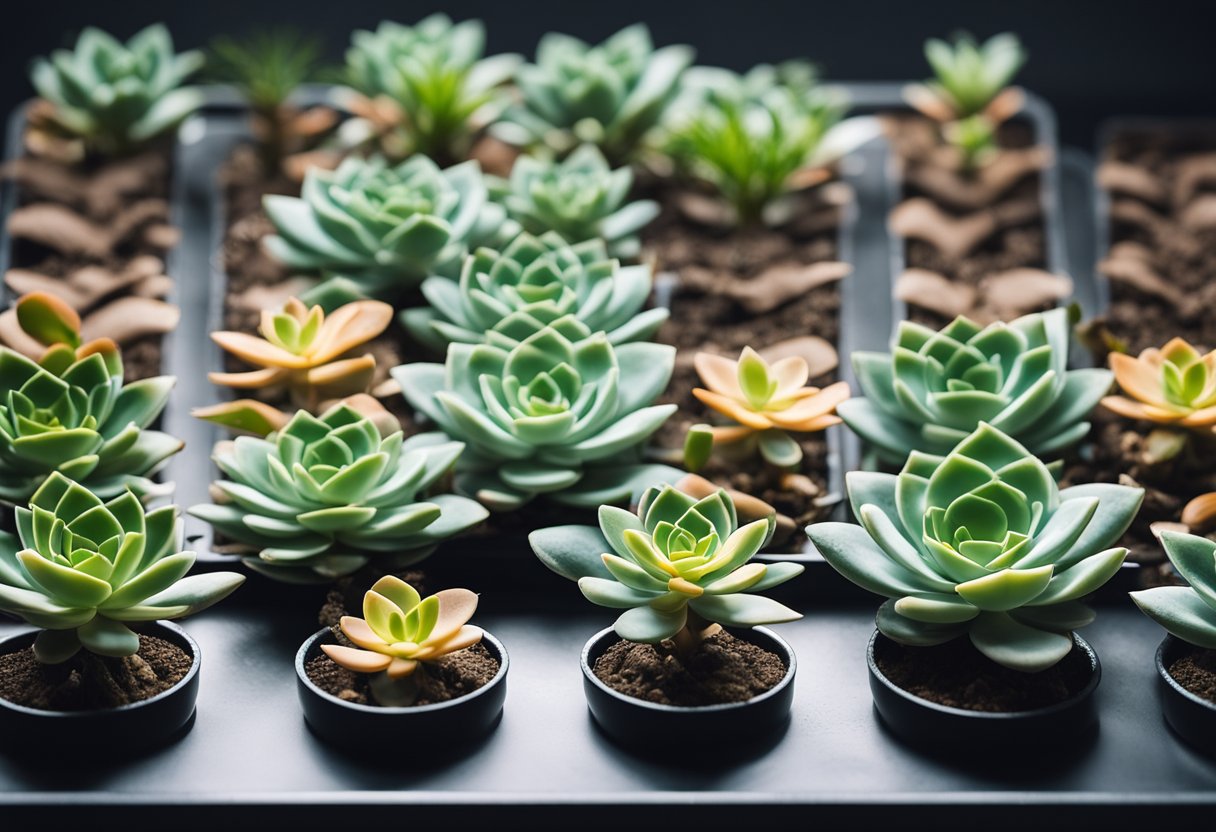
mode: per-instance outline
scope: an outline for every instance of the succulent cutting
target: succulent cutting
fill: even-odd
[[[587,507],[628,500],[648,484],[679,475],[674,469],[643,463],[643,444],[675,410],[675,405],[652,405],[666,387],[674,365],[674,348],[642,341],[614,346],[603,332],[593,333],[573,316],[565,316],[510,347],[494,344],[451,344],[445,365],[414,362],[392,370],[408,402],[434,422],[449,437],[468,445],[457,469],[457,489],[498,510],[515,509],[541,493],[564,504]]]
[[[1001,33],[980,44],[968,34],[958,35],[952,43],[934,38],[927,39],[924,49],[925,55],[934,73],[934,79],[906,88],[905,96],[914,107],[940,122],[952,122],[982,115],[998,121],[1007,115],[1002,95],[1016,74],[1026,62],[1026,53],[1017,36],[1010,33]]]
[[[500,251],[482,247],[466,257],[458,282],[437,275],[424,281],[421,288],[430,305],[403,313],[402,321],[414,337],[441,353],[449,342],[470,343],[490,342],[509,347],[565,316],[571,315],[593,331],[603,331],[614,345],[651,337],[668,317],[667,309],[642,309],[651,294],[652,278],[650,265],[621,266],[617,260],[609,258],[603,240],[593,239],[571,246],[554,231],[538,237],[523,232]]]
[[[128,491],[106,502],[86,488],[56,471],[41,485],[28,504],[16,509],[17,536],[0,531],[0,609],[42,629],[33,643],[35,659],[44,664],[64,663],[82,649],[104,656],[122,657],[136,654],[141,642],[129,624],[181,618],[206,608],[227,596],[244,581],[244,576],[226,571],[186,577],[195,560],[195,553],[180,551],[182,533],[176,507],[167,506],[148,512],[134,494]]]
[[[1105,483],[1076,485],[1061,490],[1046,466],[1026,448],[990,424],[982,424],[944,457],[913,451],[899,475],[851,471],[846,478],[849,499],[860,526],[847,523],[822,523],[809,526],[806,532],[824,558],[845,577],[864,588],[890,599],[878,610],[877,627],[888,638],[908,646],[932,646],[966,636],[981,653],[1005,667],[1024,672],[1039,672],[1061,661],[1073,648],[1072,630],[1091,622],[1094,613],[1080,601],[1110,579],[1122,565],[1128,550],[1114,545],[1132,523],[1143,498],[1143,489]]]
[[[480,642],[483,630],[467,623],[477,609],[478,594],[466,589],[447,589],[423,599],[415,588],[396,576],[388,575],[379,579],[365,595],[363,601],[363,618],[343,616],[340,621],[341,633],[356,646],[324,644],[320,647],[332,661],[353,672],[369,674],[369,686],[376,701],[383,707],[411,706],[416,700],[427,665]]]
[[[1067,310],[1057,309],[983,327],[961,315],[939,332],[907,320],[900,323],[891,354],[858,351],[852,354],[853,365],[864,396],[841,402],[836,411],[843,421],[886,459],[900,464],[912,450],[943,455],[985,421],[1041,456],[1057,453],[1081,440],[1089,431],[1088,415],[1111,386],[1112,375],[1104,369],[1067,370],[1070,335]]]
[[[1159,537],[1170,562],[1190,586],[1161,586],[1130,593],[1132,599],[1142,611],[1179,639],[1201,648],[1216,649],[1216,542],[1204,537],[1165,530]]]
[[[470,499],[448,494],[425,496],[453,465],[464,446],[432,435],[404,440],[400,429],[389,432],[378,425],[386,422],[343,402],[318,417],[300,410],[283,429],[263,438],[243,436],[217,449],[214,459],[225,478],[213,484],[218,503],[193,506],[189,511],[235,542],[249,567],[285,582],[329,581],[356,571],[374,557],[385,566],[404,566],[426,558],[440,541],[471,528],[486,517],[485,509]],[[365,405],[382,410],[365,397]]]
[[[1101,400],[1102,406],[1121,416],[1168,426],[1207,432],[1216,429],[1216,351],[1203,355],[1183,339],[1174,338],[1161,348],[1148,348],[1137,357],[1113,352],[1109,358],[1114,378],[1123,394],[1107,396]]]

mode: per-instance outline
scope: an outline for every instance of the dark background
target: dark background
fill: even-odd
[[[10,0],[0,30],[0,111],[7,112],[31,93],[25,75],[31,58],[72,42],[75,32],[85,25],[98,25],[123,38],[156,19],[167,22],[180,48],[201,46],[216,33],[242,33],[284,23],[322,36],[333,60],[339,62],[351,29],[372,27],[386,17],[408,23],[439,9],[458,19],[478,16],[488,24],[489,51],[518,51],[530,55],[540,34],[551,29],[597,40],[634,21],[648,22],[657,43],[687,42],[698,48],[698,61],[742,69],[759,62],[806,56],[822,65],[828,78],[843,80],[903,80],[928,74],[920,47],[925,37],[966,29],[982,37],[1007,29],[1020,34],[1031,56],[1018,81],[1049,99],[1059,115],[1064,140],[1091,148],[1096,126],[1113,115],[1216,115],[1216,1],[1082,2],[1075,0],[1024,0],[1017,2],[942,0],[778,0],[725,3],[651,0],[497,0],[450,0],[444,3],[378,2],[371,0],[332,0],[322,3],[298,0],[193,2],[182,0],[60,0],[49,5]]]

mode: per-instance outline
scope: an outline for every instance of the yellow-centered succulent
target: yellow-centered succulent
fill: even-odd
[[[1110,365],[1123,395],[1106,396],[1101,402],[1106,408],[1124,417],[1206,431],[1216,429],[1216,351],[1203,355],[1185,340],[1175,337],[1163,347],[1146,349],[1137,357],[1117,353],[1110,356]]]

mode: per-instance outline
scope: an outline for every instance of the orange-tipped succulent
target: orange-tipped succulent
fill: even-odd
[[[1203,355],[1185,340],[1175,337],[1161,349],[1151,348],[1145,350],[1137,357],[1115,353],[1110,356],[1110,363],[1117,383],[1124,395],[1110,395],[1101,400],[1104,407],[1124,417],[1203,431],[1216,431],[1216,351]]]
[[[749,446],[754,444],[769,463],[782,468],[792,468],[802,460],[801,448],[787,432],[806,433],[820,431],[841,421],[835,414],[835,407],[850,396],[847,383],[839,382],[822,389],[806,385],[810,369],[803,357],[793,356],[781,359],[770,365],[750,347],[745,347],[737,361],[707,353],[698,353],[693,361],[698,374],[709,389],[695,388],[693,394],[703,403],[737,424],[711,427],[714,443]]]
[[[97,338],[84,343],[81,334],[82,322],[78,313],[62,299],[43,291],[34,291],[17,298],[13,308],[19,328],[25,336],[37,343],[42,352],[28,355],[52,371],[61,371],[75,361],[96,353],[101,355],[112,375],[122,375],[122,365],[117,344],[110,338]]]

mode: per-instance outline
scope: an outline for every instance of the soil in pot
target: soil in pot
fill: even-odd
[[[172,642],[152,636],[140,635],[140,649],[134,656],[122,658],[102,657],[82,650],[76,657],[60,665],[43,665],[35,660],[32,647],[0,656],[0,697],[17,705],[52,711],[82,711],[111,708],[143,701],[172,688],[187,675],[193,663],[191,656]]]
[[[1175,660],[1168,668],[1171,677],[1189,692],[1216,705],[1216,650],[1192,648],[1190,652]]]
[[[885,639],[879,639],[875,646],[875,660],[883,675],[896,686],[920,698],[949,707],[988,712],[1016,712],[1040,709],[1068,700],[1083,691],[1093,675],[1091,663],[1085,653],[1076,647],[1058,664],[1039,673],[1027,674],[1004,667],[985,657],[964,637],[933,647],[905,647]]]
[[[723,631],[703,641],[686,664],[674,655],[655,645],[618,641],[610,647],[596,660],[593,671],[602,682],[622,694],[657,704],[688,707],[744,702],[776,686],[787,675],[787,667],[777,654]]]

